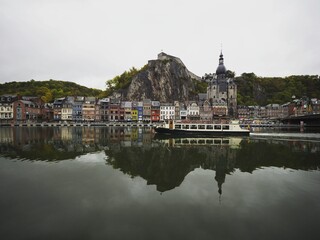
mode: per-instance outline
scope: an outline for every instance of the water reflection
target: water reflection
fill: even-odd
[[[272,167],[287,168],[299,170],[319,170],[320,162],[320,143],[316,141],[287,140],[247,138],[181,138],[157,139],[150,128],[109,128],[103,127],[90,128],[86,127],[34,128],[0,128],[0,143],[1,155],[8,158],[35,161],[58,161],[76,158],[85,154],[100,151],[104,151],[107,157],[105,161],[109,165],[132,177],[140,176],[146,180],[148,185],[156,185],[157,190],[161,192],[167,191],[180,186],[188,174],[198,168],[206,169],[215,171],[215,179],[220,195],[222,192],[223,184],[227,175],[232,173],[237,169],[243,172],[252,172],[263,167]]]
[[[0,129],[0,141],[1,155],[8,157],[31,161],[35,160],[44,161],[56,161],[72,159],[85,154],[100,151],[106,149],[111,144],[115,143],[128,146],[138,144],[150,143],[153,135],[150,135],[151,129],[142,129],[120,128],[107,128],[71,127],[47,127],[15,128],[5,127]]]

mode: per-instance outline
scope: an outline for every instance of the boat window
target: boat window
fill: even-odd
[[[181,139],[176,139],[175,142],[177,144],[181,144]]]
[[[213,125],[208,125],[207,124],[206,129],[213,129]]]
[[[221,125],[214,125],[214,129],[221,129]]]
[[[191,125],[191,129],[197,129],[197,125]]]
[[[185,144],[189,144],[189,141],[186,139],[185,139],[181,141],[183,142],[181,143]]]
[[[195,139],[191,139],[190,142],[192,144],[197,144],[197,140]]]
[[[223,129],[225,130],[229,130],[229,125],[223,125]]]
[[[201,144],[205,144],[205,140],[199,140],[198,143]]]
[[[216,144],[220,145],[221,144],[221,140],[214,140],[214,144]]]
[[[225,139],[221,141],[223,142],[221,143],[225,144],[229,144],[229,140],[227,139]]]
[[[189,125],[182,125],[182,129],[189,129]]]
[[[181,129],[181,125],[175,125],[175,129]]]
[[[205,125],[198,125],[198,129],[205,129]]]

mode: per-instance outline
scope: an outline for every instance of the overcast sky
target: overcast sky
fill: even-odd
[[[71,81],[89,87],[104,89],[106,80],[111,79],[132,67],[141,68],[151,59],[156,59],[158,53],[162,50],[168,54],[180,57],[189,70],[200,76],[210,72],[215,72],[222,44],[226,68],[235,71],[237,76],[245,72],[253,72],[259,76],[284,76],[300,74],[320,74],[320,0],[169,0],[0,0],[0,83],[13,81],[44,80],[53,79]]]

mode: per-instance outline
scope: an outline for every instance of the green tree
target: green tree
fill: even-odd
[[[112,93],[121,89],[125,89],[128,88],[132,81],[132,79],[142,71],[145,70],[147,65],[146,65],[140,69],[139,70],[134,67],[133,67],[128,71],[123,72],[122,74],[117,76],[112,79],[107,81],[106,84],[106,95],[108,96],[112,94]]]

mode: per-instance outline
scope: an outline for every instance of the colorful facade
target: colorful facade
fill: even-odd
[[[159,122],[160,120],[160,102],[158,101],[151,101],[151,122]]]
[[[122,121],[143,121],[152,122],[165,121],[169,119],[177,119],[202,120],[207,121],[216,118],[221,118],[228,117],[228,106],[223,101],[219,104],[211,105],[210,101],[204,99],[198,102],[194,101],[188,103],[184,103],[176,101],[173,103],[162,103],[147,99],[143,101],[122,101],[118,99],[107,98],[98,100],[93,97],[68,97],[55,99],[54,103],[48,104],[44,104],[40,98],[32,97],[0,96],[0,123],[4,123],[11,124],[17,122],[65,121],[80,122],[86,121],[93,122]],[[284,118],[288,116],[297,115],[315,114],[320,113],[320,101],[315,99],[296,99],[293,101],[282,105],[276,104],[270,104],[266,106],[238,106],[237,113],[238,119],[244,120],[249,119],[275,119]]]
[[[82,106],[83,121],[85,121],[90,122],[95,120],[95,116],[96,110],[95,105],[96,107],[96,98],[94,97],[85,97],[84,102]]]

